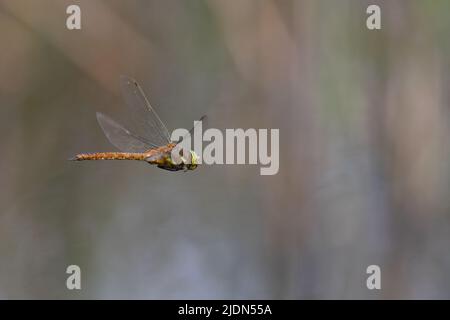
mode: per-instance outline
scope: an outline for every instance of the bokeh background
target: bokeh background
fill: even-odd
[[[449,158],[450,2],[446,0],[362,1],[358,0],[124,1],[1,0],[0,11],[0,298],[100,299],[105,298],[271,298],[278,299],[319,298],[370,299],[391,298],[450,298],[450,176]],[[126,111],[117,80],[122,73],[136,78],[169,128],[190,127],[203,113],[209,116],[208,126],[218,128],[280,128],[280,170],[276,176],[261,176],[257,165],[207,165],[189,173],[163,171],[140,162],[67,162],[68,158],[79,152],[114,150],[96,122],[95,111],[100,111],[119,119]],[[72,3],[81,6],[82,30],[69,32],[66,27],[66,7]],[[382,291],[366,289],[366,267],[374,263],[382,267]],[[75,263],[82,269],[82,291],[66,290],[66,268]],[[382,11],[382,30],[371,31],[366,28],[367,5],[379,4]]]

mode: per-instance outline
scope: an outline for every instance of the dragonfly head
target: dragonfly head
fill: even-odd
[[[190,158],[191,161],[187,161],[190,163],[185,163],[188,170],[193,170],[197,168],[198,164],[198,158],[197,154],[193,151],[191,149],[190,153],[191,157]]]

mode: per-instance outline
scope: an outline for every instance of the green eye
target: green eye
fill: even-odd
[[[191,164],[195,166],[195,168],[198,164],[198,158],[197,154],[193,151],[190,151],[191,155]]]

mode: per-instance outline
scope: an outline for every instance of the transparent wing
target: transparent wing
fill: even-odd
[[[97,112],[97,119],[102,129],[110,142],[120,150],[126,152],[144,152],[152,148],[156,147],[156,145],[137,135],[131,132],[124,128],[106,115]]]
[[[207,117],[208,116],[204,115],[198,120],[197,124],[192,127],[186,135],[177,141],[175,142],[178,144],[180,143],[189,136],[190,137],[192,137],[195,127],[201,122],[203,126],[206,123]]]
[[[171,142],[169,132],[159,117],[149,103],[141,88],[135,80],[126,76],[120,76],[120,82],[123,96],[124,96],[126,103],[131,110],[131,116],[135,125],[134,129],[138,135],[158,146],[166,145]]]

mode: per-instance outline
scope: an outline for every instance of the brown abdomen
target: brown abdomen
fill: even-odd
[[[92,160],[144,160],[145,158],[145,154],[143,153],[136,153],[114,152],[102,152],[100,153],[79,154],[69,160],[77,161]]]

